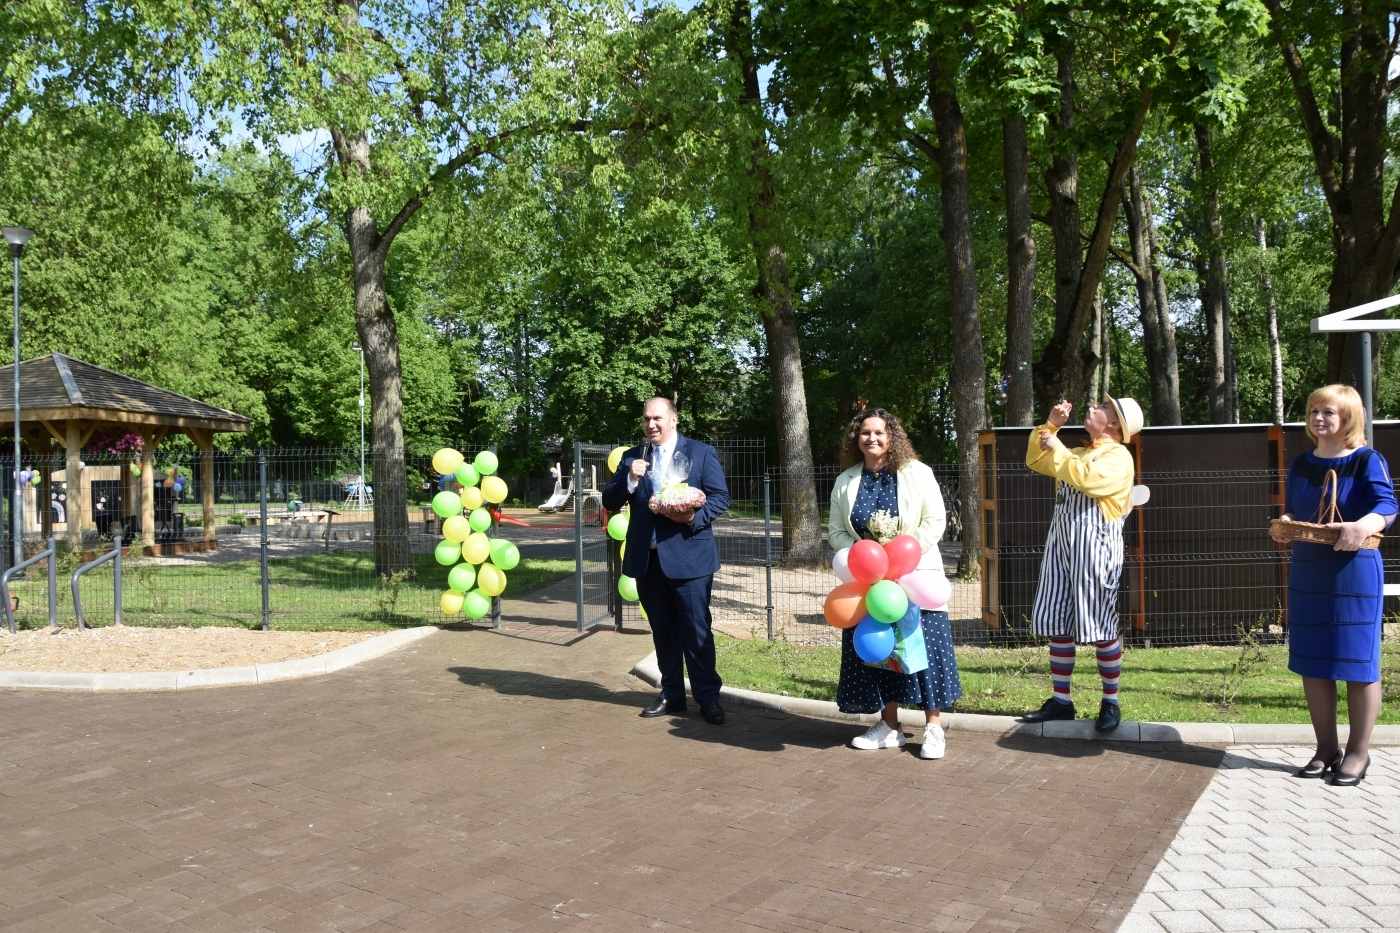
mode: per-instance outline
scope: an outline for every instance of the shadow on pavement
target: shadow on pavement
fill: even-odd
[[[1020,752],[1064,758],[1097,758],[1110,751],[1158,760],[1197,765],[1214,769],[1218,767],[1225,754],[1224,748],[1174,743],[1134,742],[1116,742],[1101,740],[1047,739],[1015,735],[998,738],[996,745]]]
[[[852,733],[849,726],[734,705],[726,705],[727,723],[722,726],[711,725],[702,720],[698,706],[691,700],[686,714],[660,718],[657,728],[667,728],[676,737],[712,744],[720,744],[757,751],[780,751],[791,746],[819,749],[846,745]],[[628,689],[613,691],[595,682],[524,671],[454,666],[446,669],[466,685],[489,689],[504,695],[560,700],[580,700],[607,704],[635,717],[656,698],[656,692]]]

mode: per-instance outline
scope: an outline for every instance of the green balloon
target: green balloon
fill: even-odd
[[[457,493],[449,491],[442,491],[435,495],[432,501],[432,508],[439,517],[446,518],[460,514],[462,510],[462,505],[460,497]]]
[[[887,580],[881,580],[872,585],[866,595],[866,604],[869,614],[878,621],[891,625],[902,618],[908,610],[908,596],[897,582]]]
[[[470,619],[480,619],[490,611],[492,600],[477,588],[465,594],[462,612]]]
[[[435,546],[434,556],[438,563],[445,566],[450,566],[458,562],[461,556],[459,543],[443,540]]]
[[[491,527],[492,521],[491,514],[484,508],[477,508],[469,513],[468,518],[468,522],[473,531],[482,532],[486,531]]]
[[[490,562],[500,569],[506,571],[515,569],[520,561],[520,553],[518,547],[512,542],[502,539],[494,539],[490,547]]]
[[[607,531],[610,537],[619,541],[625,540],[629,524],[629,519],[627,515],[623,514],[616,514],[608,521]]]
[[[448,585],[450,589],[465,594],[472,590],[476,581],[476,574],[474,569],[470,564],[462,563],[450,569],[448,576]]]
[[[625,601],[633,602],[638,601],[639,597],[636,580],[628,576],[624,575],[620,577],[618,584],[618,592]]]
[[[479,477],[475,468],[470,464],[464,463],[456,472],[457,481],[465,488],[474,486],[479,482]]]
[[[476,472],[483,476],[494,474],[498,468],[499,462],[497,456],[489,450],[485,450],[478,453],[474,461],[474,465]]]

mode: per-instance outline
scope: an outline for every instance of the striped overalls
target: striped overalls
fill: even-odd
[[[1064,482],[1057,484],[1056,504],[1046,545],[1032,615],[1032,629],[1035,634],[1061,640],[1071,637],[1080,644],[1097,643],[1116,639],[1118,634],[1117,599],[1124,558],[1123,517],[1111,522],[1104,517],[1097,501]]]

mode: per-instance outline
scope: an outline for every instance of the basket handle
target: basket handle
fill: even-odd
[[[1329,470],[1325,476],[1315,520],[1316,524],[1324,525],[1343,521],[1336,503],[1338,480],[1335,470]]]

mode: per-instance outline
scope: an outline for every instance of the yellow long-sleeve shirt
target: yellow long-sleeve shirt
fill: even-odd
[[[1088,447],[1041,449],[1039,442],[1041,432],[1058,433],[1058,427],[1047,423],[1031,431],[1025,464],[1032,470],[1068,484],[1097,501],[1106,520],[1112,522],[1130,512],[1134,469],[1132,457],[1126,447],[1109,438],[1100,438]]]

